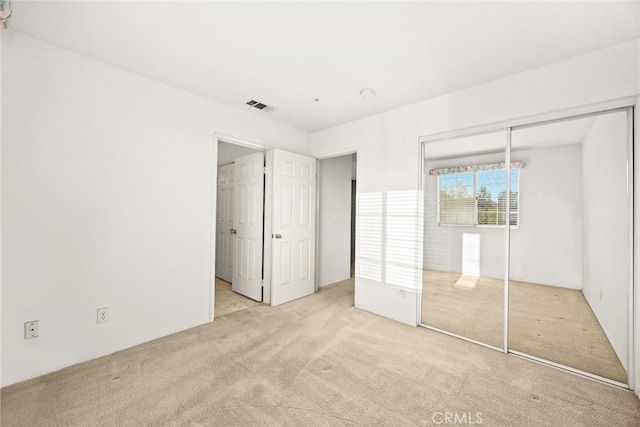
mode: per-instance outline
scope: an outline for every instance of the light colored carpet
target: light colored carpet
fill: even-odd
[[[510,281],[509,348],[621,382],[627,383],[627,374],[581,291],[577,290],[515,281]],[[461,288],[458,284],[461,275],[436,271],[424,271],[422,318],[423,323],[501,348],[503,344],[504,281],[480,277],[475,286]]]
[[[232,290],[232,285],[226,281],[216,278],[215,281],[215,294],[214,315],[216,318],[230,313],[260,304],[260,303],[237,293]]]
[[[632,393],[491,350],[424,329],[407,326],[354,308],[352,280],[322,289],[318,294],[273,308],[262,304],[223,316],[208,324],[29,381],[2,389],[2,426],[165,426],[259,426],[400,426],[433,425],[442,412],[480,413],[484,426],[640,426],[640,402]]]

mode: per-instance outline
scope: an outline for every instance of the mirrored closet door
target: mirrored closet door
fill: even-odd
[[[504,232],[505,210],[503,199],[506,187],[504,166],[506,142],[506,132],[497,132],[429,143],[425,144],[424,173],[424,190],[425,202],[423,296],[421,314],[423,325],[467,338],[502,350],[504,340],[505,236]]]
[[[631,258],[629,242],[631,234],[628,188],[629,178],[626,110],[516,129],[511,132],[511,157],[524,165],[520,172],[519,188],[511,190],[518,200],[517,225],[511,230],[510,243],[509,322],[509,349],[622,383],[627,383],[628,295],[630,287],[629,263]]]
[[[499,131],[445,139],[427,138],[423,145],[424,246],[421,324],[432,329],[618,385],[627,386],[633,369],[631,348],[633,301],[633,156],[630,126],[632,115],[630,107],[508,128]]]

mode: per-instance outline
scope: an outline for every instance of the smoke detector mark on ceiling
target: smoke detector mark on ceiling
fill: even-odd
[[[254,100],[251,100],[245,103],[248,105],[264,112],[271,112],[275,110],[275,108]]]
[[[370,88],[365,88],[360,91],[360,95],[363,100],[368,100],[372,99],[376,97],[376,94],[374,90]]]

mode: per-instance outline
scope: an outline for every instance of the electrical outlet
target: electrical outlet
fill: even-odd
[[[101,308],[97,309],[97,323],[103,323],[108,322],[109,318],[108,313],[108,307],[103,307],[105,308]]]
[[[37,320],[33,321],[25,322],[24,327],[24,337],[25,339],[29,339],[37,337],[39,337],[39,320]]]

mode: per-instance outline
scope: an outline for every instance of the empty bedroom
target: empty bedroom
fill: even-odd
[[[139,1],[60,1],[0,0],[1,271],[0,422],[1,426],[413,426],[417,425],[558,426],[640,426],[640,290],[638,286],[640,82],[640,1]]]

